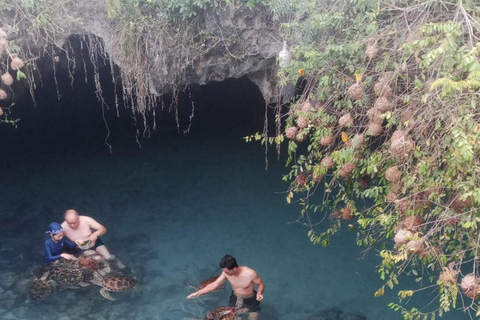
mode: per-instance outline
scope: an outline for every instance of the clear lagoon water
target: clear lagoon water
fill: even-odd
[[[223,255],[232,254],[240,263],[256,270],[266,285],[260,320],[302,320],[321,310],[337,307],[346,313],[363,314],[368,320],[401,319],[401,315],[390,310],[388,302],[398,302],[396,295],[388,290],[384,297],[374,298],[374,292],[383,284],[374,268],[380,261],[374,249],[365,255],[355,244],[355,233],[347,230],[334,237],[330,247],[311,246],[307,234],[308,228],[295,222],[299,215],[299,206],[286,205],[284,192],[289,186],[280,179],[286,171],[284,158],[277,160],[273,148],[269,153],[269,168],[266,172],[264,147],[256,143],[245,143],[241,137],[262,130],[264,104],[253,85],[240,81],[224,84],[213,84],[195,94],[196,114],[189,135],[177,134],[168,114],[163,112],[164,124],[148,139],[143,139],[140,149],[130,128],[122,136],[114,118],[111,122],[113,157],[103,142],[106,132],[98,108],[83,117],[81,112],[73,117],[46,114],[45,100],[17,130],[2,128],[0,191],[0,272],[12,271],[20,277],[10,288],[0,289],[0,319],[148,319],[177,320],[203,316],[207,311],[228,303],[230,288],[191,300],[185,299],[193,290],[188,286],[220,273],[218,262]],[[26,303],[22,289],[28,280],[33,280],[43,260],[43,243],[48,224],[53,221],[61,222],[63,211],[73,207],[83,214],[94,217],[109,230],[102,238],[107,246],[127,267],[124,273],[138,278],[140,287],[131,291],[111,294],[118,300],[111,302],[101,297],[98,286],[53,293],[43,301]],[[66,97],[71,109],[80,108],[92,100]],[[463,312],[454,312],[442,318],[448,320],[469,319]],[[34,116],[49,120],[49,125],[34,125]],[[427,293],[421,302],[425,305],[436,297]]]

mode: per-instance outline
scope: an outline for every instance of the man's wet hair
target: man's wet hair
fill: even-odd
[[[236,267],[238,267],[238,265],[235,258],[233,256],[229,255],[225,255],[221,260],[219,264],[221,269],[226,268],[229,270],[233,270]]]

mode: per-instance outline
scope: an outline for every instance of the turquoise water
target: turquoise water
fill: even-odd
[[[52,137],[47,141],[36,135],[23,140],[12,137],[15,142],[2,149],[2,161],[0,219],[3,223],[0,262],[0,271],[13,270],[21,277],[17,284],[0,292],[10,303],[0,303],[0,319],[151,319],[176,320],[203,316],[207,311],[228,303],[230,288],[191,300],[185,299],[193,290],[187,284],[198,284],[201,280],[219,274],[218,262],[223,255],[232,254],[241,265],[246,265],[256,270],[266,285],[260,320],[301,320],[316,312],[336,306],[345,312],[363,314],[369,319],[401,319],[400,315],[390,311],[387,303],[398,299],[389,290],[384,297],[374,299],[374,292],[383,284],[374,270],[379,261],[374,250],[364,256],[355,243],[355,234],[347,230],[334,238],[331,245],[326,248],[311,245],[306,235],[308,229],[297,222],[299,207],[286,205],[284,192],[288,187],[280,178],[286,171],[284,158],[277,162],[274,150],[270,151],[269,168],[266,172],[263,145],[243,142],[242,136],[261,130],[263,103],[234,110],[228,108],[228,101],[215,98],[216,103],[224,105],[226,109],[215,108],[216,114],[211,117],[199,107],[198,119],[189,135],[178,135],[159,131],[139,147],[131,136],[113,138],[113,157],[109,156],[107,147],[100,136],[88,137],[89,128],[70,141],[68,135]],[[54,293],[45,300],[26,304],[20,282],[33,279],[34,267],[42,264],[44,232],[51,221],[61,221],[62,213],[69,208],[75,208],[82,214],[90,215],[107,227],[108,233],[102,237],[107,247],[128,267],[124,273],[138,278],[141,287],[128,292],[111,294],[118,301],[112,302],[101,297],[96,286]],[[464,313],[456,312],[442,319],[469,319]],[[245,103],[242,92],[235,98],[237,104]],[[425,304],[434,298],[433,294],[422,300]],[[244,122],[250,118],[256,119],[253,125]]]

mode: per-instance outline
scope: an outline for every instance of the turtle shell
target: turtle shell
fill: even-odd
[[[42,300],[48,297],[51,293],[52,289],[50,285],[47,281],[39,279],[35,279],[27,288],[26,293],[29,299],[38,300]]]
[[[95,259],[88,257],[83,257],[78,259],[78,267],[81,268],[85,268],[89,270],[91,272],[98,271],[99,269],[99,263]]]
[[[116,292],[120,292],[125,291],[134,287],[138,284],[137,280],[133,278],[122,276],[111,276],[113,277],[108,277],[103,279],[102,285],[109,291]]]

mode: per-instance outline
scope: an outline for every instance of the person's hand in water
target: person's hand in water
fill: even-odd
[[[77,258],[73,255],[65,253],[63,253],[62,252],[61,257],[67,260],[77,260]]]
[[[198,298],[199,295],[198,292],[195,292],[187,296],[187,299],[193,299]]]

